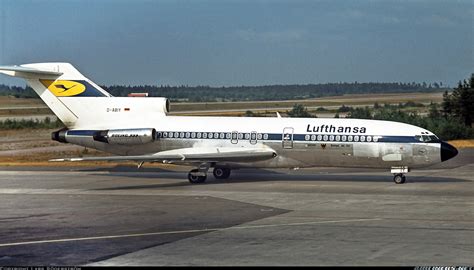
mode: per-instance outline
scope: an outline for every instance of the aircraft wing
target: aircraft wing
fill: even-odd
[[[264,160],[273,158],[276,156],[276,152],[269,148],[244,148],[222,147],[207,147],[203,148],[185,148],[160,152],[149,155],[127,156],[88,157],[54,159],[50,160],[55,162],[68,161],[128,161],[147,162],[166,161],[189,162],[250,162]]]

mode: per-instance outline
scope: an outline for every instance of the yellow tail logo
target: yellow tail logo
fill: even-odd
[[[40,82],[52,92],[55,96],[60,97],[67,97],[74,96],[78,95],[82,93],[86,90],[86,86],[81,83],[75,81],[61,80],[54,81],[52,80],[40,80]]]

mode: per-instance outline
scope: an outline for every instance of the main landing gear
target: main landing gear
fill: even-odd
[[[213,169],[213,174],[216,179],[228,179],[231,173],[231,170],[228,168],[221,168],[217,167]]]
[[[404,166],[399,166],[401,167],[392,167],[391,169],[391,173],[394,175],[393,180],[396,184],[403,184],[406,182],[406,178],[404,174],[408,173],[410,171],[408,167]]]
[[[199,168],[191,170],[188,174],[188,179],[190,183],[195,184],[203,183],[206,181],[207,177],[207,172],[210,166],[205,164],[204,164],[199,167]],[[213,174],[216,179],[228,179],[231,173],[231,169],[222,167],[215,167],[213,170]]]

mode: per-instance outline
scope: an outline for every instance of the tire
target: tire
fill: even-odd
[[[393,181],[397,184],[402,184],[406,182],[406,177],[402,174],[398,174],[394,175]]]
[[[213,174],[216,179],[225,179],[229,178],[230,174],[231,174],[231,170],[227,168],[216,167],[213,171]]]
[[[198,172],[198,169],[192,169],[188,174],[188,179],[190,183],[194,184],[198,184],[203,183],[205,182],[207,177],[205,176],[197,176],[193,175],[194,172]]]

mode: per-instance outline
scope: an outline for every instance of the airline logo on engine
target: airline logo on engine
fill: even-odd
[[[76,96],[81,94],[86,90],[86,86],[80,82],[67,80],[55,80],[57,81],[49,80],[40,80],[40,81],[44,86],[48,88],[48,90],[58,97],[67,97]]]

